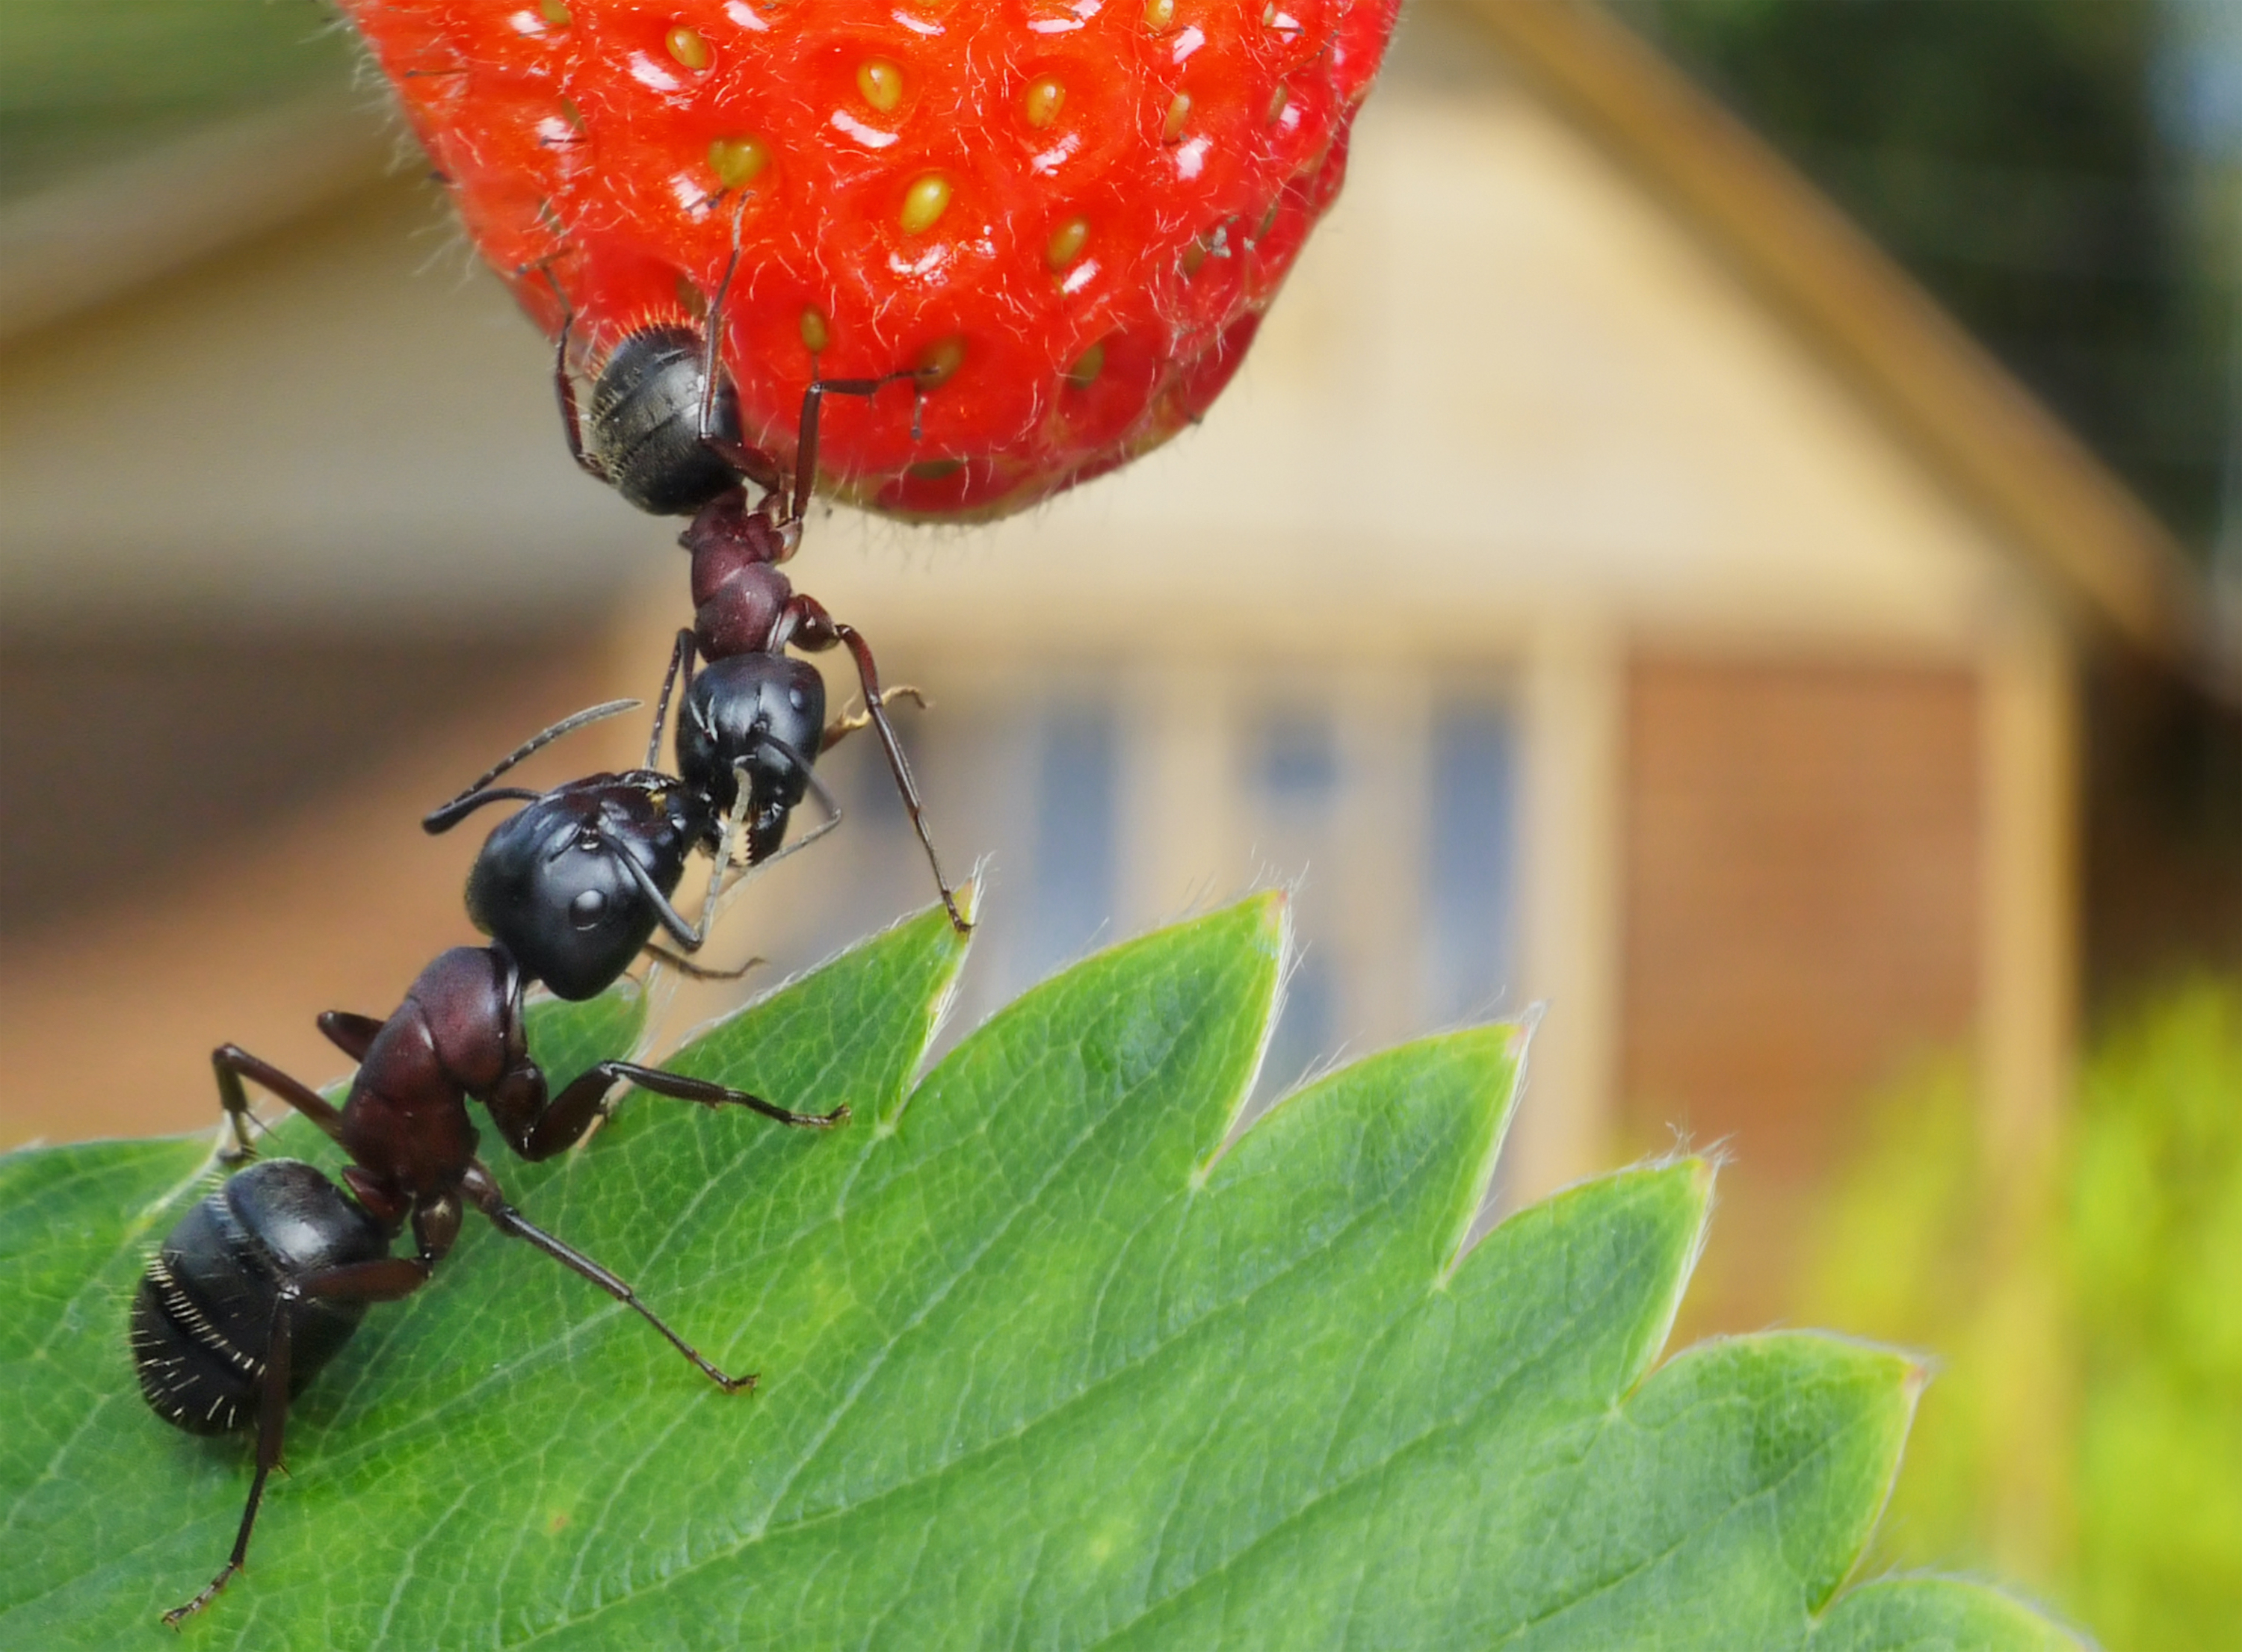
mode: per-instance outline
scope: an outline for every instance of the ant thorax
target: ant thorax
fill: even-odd
[[[746,504],[744,490],[737,488],[704,507],[679,540],[692,555],[691,585],[696,640],[704,656],[712,659],[769,649],[773,632],[794,592],[790,582],[776,565],[790,555],[799,537],[773,519],[765,503],[751,508]]]

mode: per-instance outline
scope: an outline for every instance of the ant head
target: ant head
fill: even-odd
[[[587,440],[590,451],[622,497],[643,511],[661,515],[691,514],[739,485],[734,469],[701,441],[698,422],[703,387],[703,341],[695,329],[675,324],[645,327],[627,336],[604,361],[590,398]],[[740,437],[735,389],[727,380],[720,385],[715,403],[716,434],[735,443]]]
[[[699,799],[664,776],[639,771],[628,775],[594,775],[549,792],[501,823],[488,837],[468,878],[467,901],[470,919],[519,962],[526,977],[542,981],[560,998],[577,1000],[596,995],[627,971],[660,921],[660,905],[677,887],[688,849],[700,835],[705,818]]]
[[[677,726],[676,752],[680,775],[703,797],[712,816],[721,817],[732,810],[738,793],[738,776],[744,770],[749,786],[750,859],[760,859],[779,846],[789,813],[802,799],[822,740],[826,703],[822,679],[809,664],[777,653],[748,652],[714,661],[695,676]]]

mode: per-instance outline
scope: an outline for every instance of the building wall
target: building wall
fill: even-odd
[[[1841,1140],[1847,1110],[1915,1057],[1966,1046],[1979,998],[1982,832],[1979,690],[1961,667],[1651,655],[1636,659],[1629,673],[1626,787],[1622,1089],[1637,1136],[1682,1127],[1700,1141],[1730,1137],[1755,1175],[1801,1179],[1821,1168]]]

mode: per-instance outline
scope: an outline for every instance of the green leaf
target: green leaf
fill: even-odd
[[[1609,1175],[1516,1214],[1466,1251],[1515,1090],[1520,1034],[1500,1026],[1426,1040],[1358,1064],[1292,1097],[1225,1148],[1256,1070],[1281,961],[1281,905],[1264,898],[1095,957],[1013,1004],[911,1087],[962,953],[938,912],[910,920],[717,1027],[675,1060],[802,1109],[850,1103],[855,1121],[828,1135],[641,1096],[583,1149],[545,1167],[495,1167],[529,1214],[614,1267],[720,1364],[763,1374],[753,1395],[719,1395],[624,1310],[523,1247],[473,1227],[432,1287],[369,1321],[301,1401],[245,1573],[185,1633],[211,1646],[1281,1645],[1927,1648],[2070,1644],[2053,1627],[1990,1589],[1939,1580],[1887,1581],[1842,1593],[1894,1473],[1923,1370],[1906,1355],[1816,1334],[1771,1334],[1701,1346],[1654,1370],[1707,1217],[1710,1169],[1689,1160]],[[245,1444],[178,1435],[139,1403],[123,1348],[122,1318],[144,1250],[206,1186],[202,1140],[29,1151],[0,1161],[0,1355],[20,1421],[0,1435],[0,1644],[157,1645],[156,1615],[198,1588],[226,1551],[248,1478]],[[606,1053],[635,1027],[614,1003],[542,1012],[540,1052]]]

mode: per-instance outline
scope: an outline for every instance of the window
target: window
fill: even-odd
[[[1114,711],[1108,704],[1058,707],[1047,714],[1041,727],[1035,772],[1033,880],[1023,945],[1028,980],[1035,979],[1084,952],[1114,916],[1118,881],[1118,737]]]
[[[1298,816],[1311,815],[1327,808],[1339,781],[1334,730],[1329,716],[1290,711],[1270,717],[1262,726],[1259,745],[1259,779],[1268,802],[1276,809]]]
[[[1517,741],[1513,719],[1499,706],[1457,704],[1437,712],[1432,732],[1425,897],[1428,1017],[1445,1025],[1486,1014],[1507,985],[1515,964],[1515,874],[1517,822]]]

